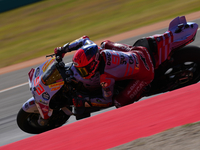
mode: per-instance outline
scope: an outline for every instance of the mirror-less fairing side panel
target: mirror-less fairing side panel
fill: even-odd
[[[32,97],[26,101],[23,105],[22,107],[24,111],[31,113],[39,113],[38,109],[37,108],[35,103],[35,99]]]

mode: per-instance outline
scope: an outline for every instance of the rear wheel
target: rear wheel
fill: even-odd
[[[196,83],[200,80],[200,48],[195,46],[185,46],[185,47],[180,49],[180,50],[175,51],[171,57],[171,59],[165,62],[156,70],[155,71],[155,78],[151,85],[152,86],[151,90],[151,94],[154,94],[173,90],[190,85]]]
[[[62,110],[58,111],[54,111],[51,117],[47,120],[42,119],[38,113],[30,113],[26,112],[21,108],[19,112],[18,111],[17,119],[17,123],[20,129],[24,131],[25,132],[33,134],[37,134],[53,129],[63,125],[69,118],[71,116],[67,116]],[[41,121],[38,121],[39,120]]]

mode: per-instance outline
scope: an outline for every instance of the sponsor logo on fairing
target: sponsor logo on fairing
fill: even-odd
[[[51,88],[59,86],[64,85],[64,81],[60,81],[62,82],[59,82],[49,85],[49,88]]]
[[[41,104],[48,105],[48,102],[46,102],[40,99],[39,101]]]
[[[40,72],[40,68],[38,67],[35,72],[35,78],[38,76]]]
[[[35,104],[35,101],[33,100],[29,102],[29,105],[31,105]]]
[[[37,93],[39,96],[45,91],[41,84],[39,84],[40,79],[39,75],[36,79],[35,77],[34,83],[35,89]]]
[[[45,100],[49,100],[50,99],[50,95],[46,92],[45,91],[42,95],[42,98]]]
[[[39,96],[45,91],[41,84],[39,84],[38,87],[34,87],[36,88],[36,91]]]
[[[43,112],[48,112],[48,107],[44,107],[42,108]]]
[[[59,87],[52,88],[51,91],[55,91],[60,89],[60,85]]]
[[[52,60],[48,60],[44,65],[42,68],[43,72],[46,71],[47,67],[51,64],[52,64],[55,59],[50,59]]]

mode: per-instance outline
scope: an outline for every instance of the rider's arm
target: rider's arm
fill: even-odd
[[[95,43],[94,42],[90,40],[88,36],[84,36],[80,38],[73,41],[68,44],[68,43],[63,46],[65,50],[66,54],[68,52],[74,51],[72,50],[77,50],[78,49],[84,45],[91,44]]]
[[[63,47],[58,47],[54,49],[54,53],[58,56],[60,56],[64,57],[65,53],[73,51],[78,49],[85,45],[90,44],[94,44],[94,42],[90,40],[88,36],[84,36],[70,43],[66,43]]]

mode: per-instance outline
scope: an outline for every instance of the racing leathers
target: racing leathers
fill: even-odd
[[[144,88],[153,80],[154,76],[154,68],[149,54],[145,47],[134,47],[127,45],[118,43],[114,43],[108,40],[101,43],[103,50],[100,52],[104,59],[105,65],[104,69],[100,76],[100,83],[102,87],[103,91],[104,98],[108,100],[108,101],[112,99],[114,87],[115,82],[121,80],[129,80],[129,82],[125,89],[124,89],[115,97],[114,98],[115,106],[119,107],[122,106],[133,103],[133,102],[138,100],[140,98]]]
[[[94,96],[90,96],[82,99],[78,97],[78,101],[82,100],[83,102],[87,101],[90,105],[98,107],[107,107],[112,106],[114,101],[115,106],[118,107],[124,106],[132,103],[140,98],[144,88],[153,80],[154,76],[154,68],[149,54],[145,47],[133,47],[125,44],[115,43],[107,40],[103,42],[99,48],[100,54],[100,63],[97,71],[94,76],[90,79],[84,79],[79,76],[79,80],[84,83],[84,81],[90,80],[94,80],[95,77],[96,84],[98,81],[102,88],[102,95]],[[65,53],[74,50],[76,50],[88,44],[96,44],[90,40],[86,35],[81,38],[76,40],[70,44],[69,44],[67,48],[64,46]],[[114,98],[114,88],[115,82],[122,80],[130,80],[127,86]],[[80,103],[75,100],[74,103],[78,107]]]

